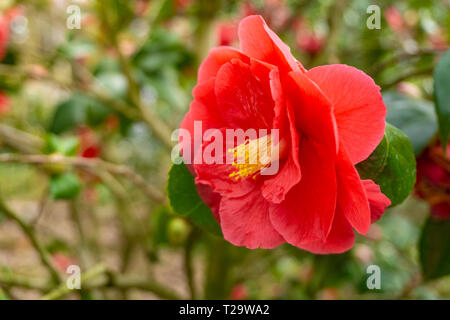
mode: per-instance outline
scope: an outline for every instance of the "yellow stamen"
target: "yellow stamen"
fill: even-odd
[[[228,150],[231,154],[232,152],[234,159],[232,166],[236,169],[228,176],[237,180],[246,178],[251,176],[255,179],[263,169],[270,166],[271,162],[278,160],[281,156],[280,153],[281,149],[286,149],[280,147],[285,145],[280,142],[276,145],[272,146],[272,140],[270,135],[267,135],[260,138],[251,140],[246,140],[246,142]]]

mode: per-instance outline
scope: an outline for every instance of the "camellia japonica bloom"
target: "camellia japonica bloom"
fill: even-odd
[[[285,242],[311,252],[321,254],[344,252],[353,246],[356,232],[366,235],[371,223],[379,219],[390,202],[373,181],[360,179],[355,165],[369,157],[384,135],[386,110],[378,87],[371,78],[358,69],[345,65],[326,65],[307,70],[293,57],[288,46],[281,41],[260,16],[248,16],[239,25],[240,50],[229,47],[214,48],[200,66],[197,84],[193,91],[193,101],[180,127],[194,134],[195,122],[201,120],[203,132],[212,128],[223,132],[229,129],[267,129],[268,135],[231,146],[224,142],[224,154],[245,154],[246,159],[259,149],[254,146],[271,145],[271,131],[278,130],[277,157],[270,157],[270,163],[278,162],[279,169],[275,175],[264,175],[260,172],[268,166],[268,162],[246,163],[213,163],[197,161],[187,167],[194,173],[198,191],[206,204],[210,206],[221,227],[225,239],[235,245],[250,248],[273,248]],[[195,150],[194,141],[180,137],[180,146],[185,161],[202,153],[213,141],[205,141]]]

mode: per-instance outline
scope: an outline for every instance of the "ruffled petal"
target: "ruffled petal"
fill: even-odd
[[[214,91],[215,83],[215,78],[211,78],[210,80],[196,86],[193,91],[194,100],[191,102],[189,111],[185,116],[180,125],[180,129],[189,131],[189,136],[185,136],[180,132],[179,142],[181,151],[188,165],[192,163],[196,154],[201,148],[203,132],[212,128],[221,128],[225,126],[224,122],[221,117],[217,105]],[[197,124],[199,130],[194,131],[195,121],[202,121]],[[188,155],[182,150],[190,150],[190,155]]]
[[[217,75],[215,87],[215,91],[219,112],[229,128],[233,128],[252,129],[271,128],[272,121],[274,113],[274,103],[272,99],[270,91],[268,92],[266,86],[262,84],[252,72],[250,66],[239,60],[233,59],[232,61],[225,64],[221,67]]]
[[[316,84],[303,74],[299,72],[290,72],[286,82],[286,93],[288,105],[291,105],[295,115],[296,126],[298,130],[308,138],[323,146],[329,157],[334,159],[337,154],[339,144],[336,124],[331,103]]]
[[[216,220],[220,223],[220,219],[219,212],[221,198],[222,198],[219,193],[214,192],[210,186],[205,184],[199,184],[201,183],[197,184],[196,183],[197,190],[199,195],[205,204],[209,207],[210,207],[213,214]]]
[[[255,189],[243,196],[238,198],[222,198],[219,211],[222,231],[225,239],[233,244],[237,246],[244,246],[250,249],[262,248],[267,249],[273,248],[285,242],[283,238],[272,226],[269,216],[269,203],[262,196],[255,185]]]
[[[299,244],[298,247],[311,252],[315,254],[337,254],[342,253],[352,248],[355,240],[355,235],[353,230],[351,226],[345,217],[343,212],[338,204],[336,212],[331,230],[328,237],[325,241],[305,241]]]
[[[292,71],[306,72],[302,66],[293,56],[290,51],[290,49],[267,25],[262,17],[257,15],[245,17],[240,23],[238,32],[241,50],[249,56],[269,63],[278,67],[283,74]]]
[[[291,245],[298,246],[305,241],[325,240],[330,232],[336,206],[336,196],[337,194],[335,164],[333,160],[328,158],[323,146],[319,145],[308,139],[302,138],[300,145],[300,163],[302,170],[302,178],[298,184],[291,189],[282,203],[276,205],[272,205],[270,209],[270,216],[272,223],[275,228],[285,239]]]
[[[299,160],[299,138],[295,126],[295,121],[293,112],[290,106],[288,106],[287,111],[290,135],[288,139],[290,140],[290,151],[287,159],[280,170],[275,176],[264,181],[261,191],[264,197],[268,200],[274,203],[279,203],[283,201],[286,195],[301,179],[301,172]]]
[[[311,78],[321,89],[332,103],[334,108],[334,112],[339,133],[339,137],[347,151],[353,164],[359,163],[367,158],[374,150],[381,140],[385,131],[385,124],[386,108],[384,104],[380,93],[380,89],[369,76],[356,68],[345,65],[326,65],[313,68],[307,72],[307,76]]]
[[[354,166],[351,162],[346,153],[345,147],[341,146],[336,164],[337,179],[338,187],[338,201],[345,217],[353,228],[360,234],[366,234],[370,228],[371,220],[371,216],[368,199],[358,173]]]
[[[221,67],[223,65],[233,59],[238,59],[248,64],[250,60],[247,56],[238,50],[231,47],[219,47],[211,49],[207,57],[201,64],[199,68],[198,75],[198,83],[202,83],[209,80],[214,77],[216,77],[217,73]]]
[[[371,224],[379,220],[385,211],[387,207],[391,205],[391,201],[381,191],[379,185],[375,184],[372,180],[362,180],[361,182],[365,189],[369,203],[370,207],[371,215]]]

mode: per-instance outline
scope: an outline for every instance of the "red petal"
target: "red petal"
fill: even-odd
[[[217,193],[213,191],[209,185],[201,184],[197,184],[197,190],[199,195],[203,201],[207,206],[211,208],[213,214],[216,220],[220,223],[219,209],[220,205],[221,198],[220,194]]]
[[[387,207],[391,205],[391,201],[381,192],[380,187],[371,180],[361,180],[362,183],[365,189],[369,203],[370,207],[371,215],[371,224],[379,220],[385,211]]]
[[[263,196],[268,200],[274,203],[279,203],[283,201],[287,193],[297,184],[298,184],[301,178],[301,172],[299,160],[299,138],[295,126],[295,121],[292,109],[291,109],[290,105],[287,109],[288,120],[290,127],[290,136],[291,146],[288,158],[277,175],[265,181],[261,189]]]
[[[262,197],[256,186],[255,189],[243,196],[238,198],[222,198],[219,211],[220,215],[222,231],[226,240],[237,246],[244,246],[250,249],[260,248],[271,249],[285,242],[281,235],[274,229],[270,221],[268,208],[270,204]]]
[[[220,161],[218,154],[216,159],[210,159],[210,162],[205,155],[205,149],[211,144],[215,142],[215,139],[207,137],[206,136],[201,151],[197,153],[194,165],[196,176],[195,183],[209,185],[213,191],[223,196],[232,197],[239,197],[247,193],[252,190],[257,182],[253,179],[244,179],[236,180],[228,176],[236,170],[231,164],[227,164],[227,150],[235,146],[234,141],[227,141],[226,137],[225,128],[219,129],[222,137],[222,156]],[[200,161],[200,156],[202,160]]]
[[[331,103],[316,84],[303,74],[299,72],[290,72],[286,84],[288,104],[292,105],[298,130],[301,130],[304,135],[308,138],[323,146],[328,153],[329,157],[333,158],[336,156],[338,148],[338,137],[337,130]]]
[[[219,113],[214,92],[215,78],[213,78],[203,83],[199,84],[194,88],[193,93],[194,100],[191,102],[189,111],[185,116],[180,126],[180,129],[184,129],[190,131],[190,140],[184,140],[180,133],[180,141],[181,151],[190,147],[191,151],[191,155],[189,163],[193,162],[194,157],[198,150],[194,150],[194,145],[195,139],[199,140],[197,145],[201,147],[203,132],[212,128],[221,128],[225,125]],[[202,121],[202,129],[197,138],[194,134],[194,121]]]
[[[278,205],[272,205],[270,211],[270,215],[272,223],[276,230],[285,238],[287,242],[295,246],[299,246],[304,241],[322,240],[326,239],[330,231],[335,211],[337,189],[336,188],[336,180],[335,165],[333,160],[329,159],[323,147],[303,137],[300,143],[300,163],[302,170],[302,178],[300,182],[290,190],[286,197],[285,201]]]
[[[298,247],[311,252],[315,254],[335,254],[342,253],[348,250],[353,246],[355,239],[355,235],[353,230],[346,218],[345,218],[341,208],[338,205],[331,230],[328,237],[325,241],[306,241],[301,243]]]
[[[216,81],[215,90],[219,112],[226,123],[228,127],[235,128],[250,129],[271,128],[274,111],[274,103],[271,96],[271,93],[267,91],[267,87],[252,73],[250,66],[239,60],[234,59],[221,67],[217,75]]]
[[[221,66],[233,59],[238,59],[244,61],[245,63],[249,63],[249,59],[246,55],[239,51],[231,47],[219,47],[211,49],[211,50],[208,56],[202,63],[199,68],[198,75],[198,84],[206,81],[213,77],[215,77]]]
[[[242,51],[249,56],[266,62],[276,66],[280,69],[281,72],[298,71],[305,72],[305,70],[297,60],[292,55],[289,48],[267,25],[261,16],[254,15],[244,18],[239,25],[239,32],[240,46]]]
[[[361,234],[366,234],[370,227],[371,219],[371,215],[368,200],[362,184],[359,175],[354,166],[350,161],[346,153],[345,148],[341,145],[336,166],[338,189],[338,200],[345,217],[357,232]]]
[[[385,129],[385,124],[386,108],[382,100],[380,89],[368,75],[355,68],[344,65],[329,65],[313,68],[307,72],[307,76],[311,78],[321,89],[332,103],[333,105],[340,138],[349,155],[351,161],[355,164],[365,159],[371,154],[382,139]]]

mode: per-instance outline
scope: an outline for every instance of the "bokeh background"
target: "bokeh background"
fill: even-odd
[[[41,0],[27,1],[1,0],[0,8],[0,299],[144,299],[177,298],[274,299],[450,299],[450,224],[450,164],[440,148],[434,103],[433,74],[438,60],[448,49],[450,38],[450,1],[414,0],[387,1],[325,0],[107,0],[97,1]],[[171,165],[172,133],[188,110],[198,66],[211,47],[222,45],[237,46],[237,26],[240,19],[251,14],[261,14],[270,26],[291,48],[294,55],[307,68],[330,63],[342,63],[357,67],[371,76],[381,88],[388,110],[388,120],[409,135],[418,159],[418,182],[415,191],[400,205],[387,211],[366,237],[358,237],[354,249],[342,255],[316,256],[287,245],[271,250],[250,250],[234,247],[173,212],[166,198],[167,175]],[[78,264],[83,272],[82,290],[72,291],[65,289],[66,268]],[[377,264],[381,270],[381,289],[371,290],[366,285],[368,265]],[[367,8],[375,3],[380,9],[380,29],[369,29]],[[76,28],[78,11],[80,15],[80,29]]]

